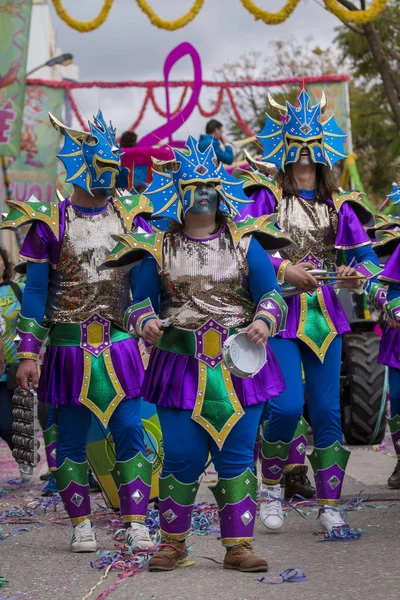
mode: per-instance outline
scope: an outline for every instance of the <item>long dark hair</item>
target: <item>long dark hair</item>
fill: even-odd
[[[338,188],[334,173],[327,166],[320,164],[316,164],[316,197],[321,200],[325,201],[332,197],[333,193],[338,192]],[[276,177],[277,181],[281,186],[285,195],[298,195],[298,188],[292,171],[291,164],[286,166],[286,171],[281,170],[280,169]]]
[[[216,226],[214,230],[209,234],[213,235],[219,232],[223,227],[227,225],[229,218],[227,214],[221,211],[218,204],[215,218],[216,222]],[[183,218],[182,223],[172,220],[168,231],[174,234],[179,234],[183,232],[184,226],[184,220]]]
[[[4,265],[3,281],[7,281],[11,280],[12,276],[12,267],[7,250],[4,247],[0,246],[0,257],[2,258]]]

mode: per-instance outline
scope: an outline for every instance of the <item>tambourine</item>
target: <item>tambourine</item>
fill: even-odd
[[[27,475],[32,475],[34,469],[40,460],[38,449],[40,445],[38,434],[40,430],[37,412],[38,410],[38,401],[36,392],[32,387],[31,391],[27,391],[21,388],[16,388],[12,399],[13,407],[12,413],[14,419],[12,427],[13,431],[12,441],[14,445],[12,453],[15,460],[19,463],[20,471]]]
[[[243,332],[239,332],[230,336],[226,341],[222,349],[222,355],[226,366],[232,374],[242,378],[250,378],[256,375],[267,362],[266,348],[264,344],[256,344],[248,339],[247,333]]]

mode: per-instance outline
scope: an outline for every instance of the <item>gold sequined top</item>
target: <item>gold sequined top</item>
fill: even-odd
[[[243,237],[235,250],[230,232],[226,229],[221,233],[217,234],[206,240],[194,240],[182,234],[167,232],[164,237],[162,267],[158,267],[161,285],[160,319],[170,318],[169,324],[180,328],[192,330],[199,328],[211,317],[226,327],[235,327],[252,320],[256,309],[250,293],[248,278],[249,273],[246,256],[251,236]]]
[[[127,233],[127,229],[112,202],[109,202],[107,208],[99,214],[82,213],[71,204],[66,207],[65,231],[61,245],[57,267],[50,267],[48,299],[47,298],[46,316],[49,323],[81,322],[96,312],[122,328],[123,314],[130,304],[129,274],[120,269],[99,270],[114,243],[112,234]]]
[[[309,201],[297,196],[284,196],[277,205],[278,224],[295,243],[296,247],[280,251],[283,257],[296,263],[310,252],[323,261],[328,269],[333,269],[335,261],[335,254],[334,250],[338,226],[338,217],[335,208],[323,201],[313,200]]]

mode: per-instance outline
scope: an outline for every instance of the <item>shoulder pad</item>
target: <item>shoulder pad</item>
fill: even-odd
[[[24,202],[8,201],[11,208],[10,213],[5,217],[0,225],[0,229],[15,229],[30,222],[39,221],[45,223],[51,230],[58,241],[59,237],[59,202],[41,202],[35,199]]]
[[[400,228],[394,229],[381,229],[376,232],[377,241],[373,244],[373,248],[378,256],[380,258],[384,258],[391,256],[397,247],[400,243]]]
[[[248,216],[244,221],[233,221],[229,222],[228,227],[235,247],[237,247],[241,239],[246,235],[253,235],[265,250],[277,250],[288,247],[293,244],[292,240],[285,235],[282,231],[277,228],[275,224],[277,215],[273,214],[268,216],[262,216],[257,218]]]
[[[153,211],[153,206],[150,200],[143,195],[139,194],[132,195],[124,195],[113,199],[114,206],[122,218],[127,229],[131,231],[134,219],[136,216],[143,215],[150,216]]]
[[[154,257],[158,264],[161,266],[163,240],[164,236],[164,232],[157,232],[153,233],[135,233],[116,235],[112,237],[117,241],[117,245],[113,249],[106,259],[103,264],[105,268],[120,267],[126,266],[142,260],[145,256],[149,254]]]
[[[265,188],[272,192],[277,202],[280,202],[282,198],[282,189],[278,183],[270,176],[255,170],[249,171],[242,169],[234,169],[233,175],[243,181],[243,189],[248,196],[258,188]]]
[[[374,225],[374,215],[363,200],[366,194],[356,191],[347,191],[339,190],[339,192],[332,195],[332,201],[337,212],[339,212],[343,204],[347,202],[351,203],[352,207],[356,213],[360,221],[363,226],[370,227]]]

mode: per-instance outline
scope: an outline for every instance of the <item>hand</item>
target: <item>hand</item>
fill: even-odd
[[[396,321],[388,318],[387,321],[388,326],[391,328],[400,329],[400,323],[399,323]]]
[[[143,329],[143,336],[146,341],[154,345],[163,334],[163,322],[158,319],[150,319],[145,325]]]
[[[269,328],[266,322],[260,319],[257,319],[248,326],[239,330],[242,332],[248,333],[247,334],[248,339],[258,345],[267,343],[269,335]]]
[[[16,377],[19,387],[29,391],[30,389],[29,383],[31,383],[35,389],[38,387],[39,376],[38,373],[38,368],[36,362],[32,359],[22,359],[17,372]]]
[[[316,268],[314,264],[310,262],[303,262],[295,265],[288,266],[285,271],[285,280],[291,284],[296,288],[304,292],[315,292],[318,288],[318,281],[310,274],[306,271]]]
[[[337,282],[333,287],[337,289],[344,288],[358,288],[362,285],[363,281],[362,279],[353,279],[353,280]],[[336,271],[336,275],[342,277],[353,276],[358,274],[355,268],[343,265],[338,267]]]

